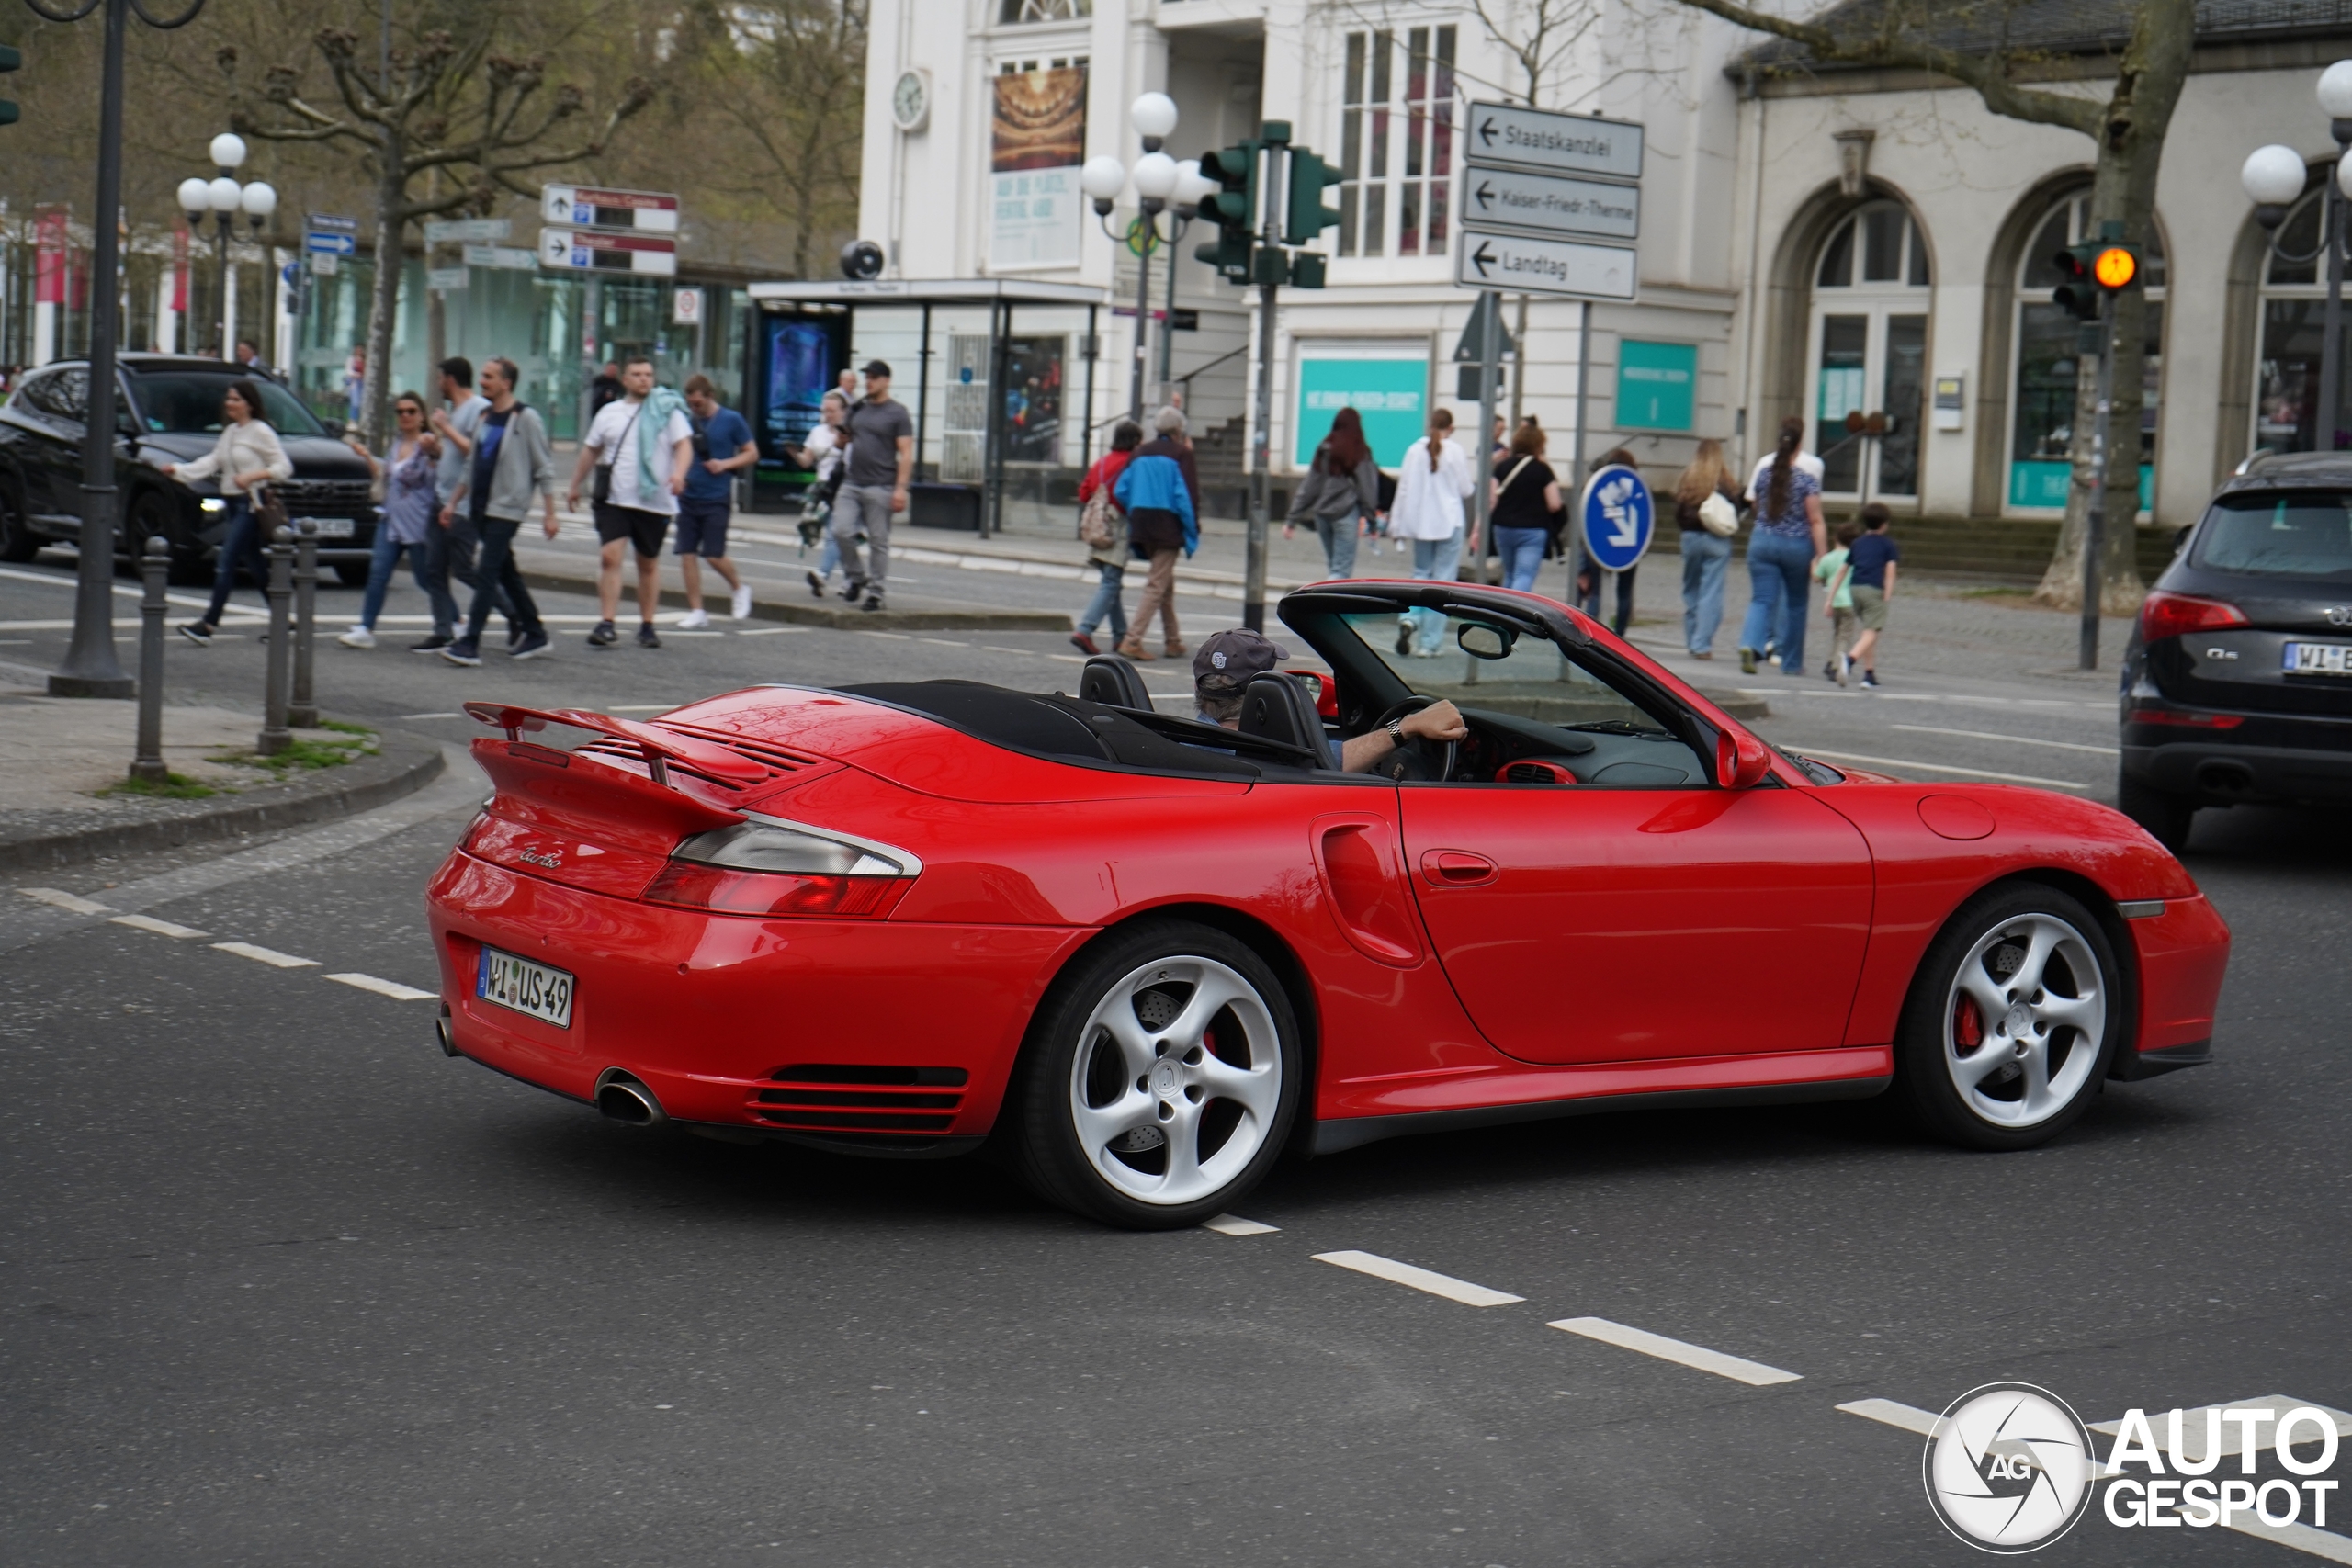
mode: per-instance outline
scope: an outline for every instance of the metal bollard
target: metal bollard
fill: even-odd
[[[294,550],[291,529],[279,527],[265,552],[267,561],[267,580],[264,593],[270,610],[265,699],[265,723],[254,746],[261,755],[273,755],[288,748],[294,740],[288,727],[288,693],[291,647],[291,630],[289,622],[290,574]]]
[[[142,619],[137,693],[138,705],[136,754],[129,771],[130,779],[157,784],[168,782],[168,768],[162,753],[162,718],[167,582],[170,555],[168,543],[162,536],[149,538],[141,563],[144,591],[141,610]]]
[[[292,685],[286,722],[292,728],[318,728],[320,718],[313,683],[314,627],[318,573],[317,523],[307,518],[296,522],[296,558],[292,575],[294,616]]]

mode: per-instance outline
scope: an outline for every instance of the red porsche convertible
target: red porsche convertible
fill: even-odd
[[[469,705],[505,736],[473,743],[496,793],[429,887],[447,1050],[629,1121],[897,1157],[956,1156],[996,1137],[1043,1196],[1132,1227],[1186,1225],[1234,1205],[1286,1150],[1322,1154],[1395,1135],[1635,1106],[1764,1103],[1896,1094],[1928,1130],[1978,1149],[2027,1148],[2065,1129],[2103,1085],[2206,1062],[2230,935],[2180,864],[2131,821],[2100,805],[2018,787],[1900,783],[1779,751],[1582,615],[1536,596],[1459,584],[1348,581],[1293,592],[1278,612],[1331,673],[1261,675],[1246,689],[1238,729],[1158,713],[1130,666],[1095,660],[1072,697],[959,682],[735,691],[642,723],[590,713]],[[1460,742],[1407,739],[1368,772],[1340,772],[1336,744],[1444,698],[1467,724]],[[1398,654],[1400,616],[1445,616],[1453,646],[1435,659]]]

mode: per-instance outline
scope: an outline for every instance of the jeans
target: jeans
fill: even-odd
[[[436,523],[428,529],[425,544],[426,574],[420,583],[425,590],[435,616],[434,635],[449,637],[455,634],[458,610],[450,585],[452,576],[469,591],[480,587],[475,564],[479,540],[471,517],[461,510],[445,529]],[[513,626],[517,617],[504,592],[492,583],[493,606]],[[442,619],[446,604],[447,620]]]
[[[1540,527],[1497,526],[1493,531],[1504,570],[1504,587],[1532,592],[1547,543],[1547,532]]]
[[[1328,577],[1334,579],[1351,578],[1354,575],[1357,547],[1362,515],[1351,509],[1344,517],[1337,519],[1315,518],[1315,525],[1326,555]]]
[[[1443,539],[1411,539],[1413,580],[1452,583],[1457,580],[1464,540],[1464,530],[1458,529]],[[1415,651],[1426,656],[1438,654],[1445,623],[1445,614],[1435,609],[1417,608],[1408,612],[1402,619],[1415,629]]]
[[[1751,537],[1747,556],[1753,595],[1744,621],[1740,647],[1759,649],[1779,620],[1778,649],[1783,672],[1797,673],[1803,667],[1813,554],[1806,538],[1760,532]]]
[[[374,542],[368,576],[363,596],[359,626],[372,631],[384,604],[391,580],[403,555],[407,556],[413,579],[430,601],[436,629],[454,621],[457,609],[444,588],[437,590],[429,578],[429,549],[425,540],[406,544],[395,541],[385,528],[379,527]]]
[[[545,634],[538,614],[515,561],[513,547],[523,520],[486,517],[480,524],[481,553],[477,565],[478,578],[462,641],[476,648],[500,595],[513,606],[518,633],[525,637]]]
[[[1624,635],[1632,617],[1635,579],[1638,564],[1621,572],[1607,573],[1588,558],[1584,567],[1590,582],[1589,590],[1579,595],[1577,606],[1597,622],[1601,615],[1602,584],[1605,577],[1613,576],[1616,580],[1616,610],[1611,624],[1612,632],[1621,637]]]
[[[862,588],[879,595],[887,585],[892,512],[892,486],[843,485],[839,491],[829,519],[829,532],[840,549],[842,561],[853,597]],[[869,561],[855,540],[861,529],[866,536]]]
[[[1682,592],[1684,603],[1684,632],[1687,649],[1694,654],[1710,652],[1722,619],[1726,576],[1732,551],[1731,541],[1702,529],[1681,531],[1679,540],[1682,556]]]
[[[250,565],[258,587],[267,584],[267,568],[259,539],[259,525],[247,497],[227,496],[228,528],[221,542],[209,608],[200,620],[207,626],[217,626],[229,600],[240,563]]]
[[[1080,634],[1090,636],[1107,617],[1109,632],[1114,638],[1125,638],[1126,625],[1122,601],[1125,565],[1120,563],[1095,562],[1099,569],[1099,586],[1080,620],[1077,629]]]

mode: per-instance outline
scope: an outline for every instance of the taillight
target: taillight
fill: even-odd
[[[2223,714],[2188,712],[2135,706],[2128,715],[2126,722],[2219,729],[2231,729],[2240,727],[2245,721],[2242,716]]]
[[[2140,612],[2139,629],[2143,643],[2199,631],[2248,626],[2247,618],[2235,605],[2221,601],[2160,591],[2148,593]]]
[[[641,895],[647,901],[736,914],[868,919],[887,917],[922,868],[916,857],[891,847],[839,836],[776,819],[754,817],[741,823],[687,838],[673,851],[670,862]]]

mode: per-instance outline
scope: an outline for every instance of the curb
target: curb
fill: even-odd
[[[759,617],[786,624],[848,629],[899,630],[1044,631],[1068,634],[1075,625],[1069,614],[1060,612],[959,609],[859,611],[775,600],[754,600],[753,610]],[[522,572],[526,586],[546,591],[595,594],[596,578],[567,575],[540,570]],[[664,588],[659,596],[662,606],[683,608],[687,604],[683,589]],[[726,596],[722,583],[716,597]],[[628,597],[634,602],[633,583]]]
[[[0,836],[0,873],[67,865],[114,855],[164,850],[356,815],[413,793],[441,775],[445,763],[440,743],[410,736],[379,732],[379,754],[313,774],[308,778],[245,792],[220,801],[158,802],[158,806],[185,805],[194,809],[129,822],[116,821],[14,838]]]

